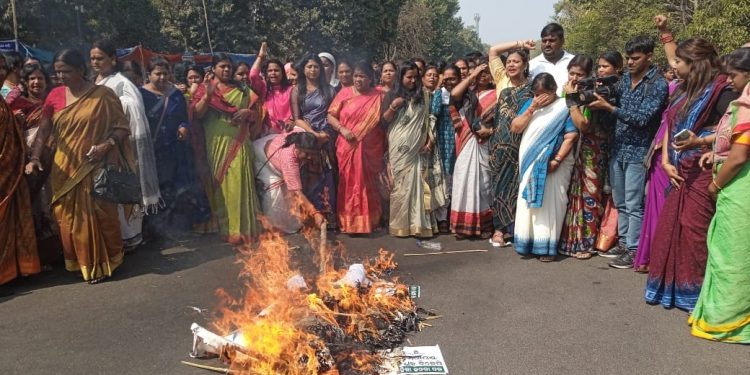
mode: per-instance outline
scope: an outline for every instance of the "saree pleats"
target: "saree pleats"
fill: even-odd
[[[108,88],[96,86],[76,101],[55,114],[52,119],[58,146],[50,176],[52,188],[56,195],[52,199],[52,211],[58,223],[63,246],[66,270],[71,271],[80,271],[85,281],[105,276],[111,276],[113,272],[123,261],[123,246],[116,204],[95,198],[91,194],[93,176],[92,172],[101,165],[88,162],[85,156],[93,145],[104,142],[115,129],[129,130],[129,126],[124,114],[119,100]],[[113,148],[107,157],[109,161],[133,164],[131,160],[121,160],[119,151]],[[132,151],[129,147],[129,142],[123,142],[123,152],[132,158]]]
[[[0,285],[8,282],[21,275],[27,275],[40,272],[40,262],[37,247],[29,190],[23,173],[25,161],[25,148],[23,134],[7,104],[0,97],[0,151],[3,155],[0,159],[0,224],[0,280]]]
[[[382,214],[382,204],[378,184],[378,177],[383,168],[382,157],[385,151],[385,135],[380,126],[381,93],[374,90],[367,94],[354,95],[351,88],[344,88],[337,96],[330,106],[329,113],[334,113],[338,116],[341,126],[353,132],[357,139],[353,143],[340,136],[336,141],[336,158],[338,162],[339,177],[337,195],[338,225],[342,233],[370,233],[379,226]]]
[[[246,135],[240,134],[246,130],[231,123],[231,115],[210,108],[206,114],[202,124],[205,135],[206,153],[207,162],[217,186],[208,192],[212,211],[218,223],[220,232],[231,242],[235,242],[255,236],[259,231],[256,215],[258,204],[254,181],[253,168],[254,153],[252,145]],[[248,96],[243,91],[236,88],[224,94],[224,100],[238,108],[246,108],[248,101]]]

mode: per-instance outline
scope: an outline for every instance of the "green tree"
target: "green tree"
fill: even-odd
[[[621,2],[602,0],[561,0],[555,5],[556,20],[562,24],[566,33],[566,48],[574,52],[595,55],[606,50],[623,50],[626,42],[633,37],[639,35],[648,35],[659,38],[654,26],[653,17],[658,14],[667,14],[670,20],[670,27],[678,40],[682,40],[695,36],[703,37],[714,43],[722,53],[726,53],[740,46],[750,38],[750,0],[645,0]],[[662,49],[658,48],[656,52],[657,60],[665,63]]]
[[[382,58],[400,37],[402,44],[418,39],[419,44],[402,48],[398,57],[413,57],[417,54],[429,59],[449,59],[483,47],[475,32],[465,27],[458,16],[458,0],[381,0],[289,0],[281,2],[256,0],[205,0],[211,44],[215,50],[248,53],[255,51],[262,41],[268,41],[273,55],[284,58],[296,58],[306,51],[328,51],[338,56],[347,55],[354,59],[365,58]],[[157,51],[207,51],[209,47],[202,0],[25,0],[19,3],[18,15],[20,39],[38,47],[54,50],[71,46],[86,49],[94,39],[108,38],[122,48],[140,44]],[[0,10],[0,33],[3,37],[13,35],[9,8]],[[413,20],[407,16],[420,8],[419,20]],[[408,26],[419,24],[418,35]],[[83,6],[84,12],[76,12],[75,6]],[[80,39],[77,24],[81,30]],[[399,18],[403,21],[400,29]]]

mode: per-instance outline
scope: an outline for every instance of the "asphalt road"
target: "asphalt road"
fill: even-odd
[[[402,280],[422,287],[421,306],[437,310],[444,317],[430,322],[434,326],[409,336],[413,345],[440,345],[451,375],[496,374],[746,374],[750,373],[750,346],[713,343],[690,336],[686,313],[647,305],[642,300],[645,275],[607,268],[605,259],[597,258],[587,261],[568,259],[551,264],[519,257],[509,248],[492,250],[485,241],[456,241],[447,235],[437,238],[446,250],[491,249],[486,253],[407,257],[399,254],[428,251],[417,247],[413,239],[396,239],[382,235],[371,238],[338,236],[349,247],[352,260],[374,255],[379,247],[396,251]],[[129,256],[111,281],[98,285],[86,285],[74,274],[59,269],[9,284],[16,294],[0,299],[0,374],[211,374],[183,366],[192,343],[191,322],[206,323],[206,315],[188,306],[210,309],[215,305],[215,289],[236,287],[238,269],[234,251],[211,236],[186,239],[175,246],[163,249],[151,245]]]

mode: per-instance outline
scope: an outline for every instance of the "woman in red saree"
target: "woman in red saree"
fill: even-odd
[[[0,224],[0,280],[0,285],[10,281],[21,275],[27,275],[40,272],[40,265],[35,234],[28,187],[23,176],[23,168],[25,160],[25,144],[22,130],[15,120],[10,108],[0,96],[0,149],[4,155],[0,159]],[[0,66],[0,79],[3,71]]]
[[[372,87],[371,79],[373,72],[371,65],[360,61],[354,67],[354,85],[350,87],[343,87],[331,104],[328,111],[328,123],[341,135],[336,142],[336,153],[339,169],[337,209],[338,221],[341,232],[353,234],[370,233],[377,229],[382,215],[382,204],[378,184],[378,177],[383,169],[383,156],[385,152],[385,132],[380,126],[380,119],[382,92]]]

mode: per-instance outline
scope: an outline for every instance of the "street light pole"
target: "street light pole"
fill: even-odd
[[[81,52],[85,52],[85,47],[82,32],[81,22],[80,17],[80,13],[83,12],[83,5],[75,5],[74,7],[76,18],[77,29],[79,42],[79,47],[81,50]]]
[[[205,25],[206,29],[208,42],[211,55],[213,55],[213,50],[209,27],[207,11],[206,4],[205,0],[202,0],[202,2],[204,14]]]
[[[17,18],[15,2],[15,0],[10,0],[12,13],[12,17],[14,36],[15,50],[18,51],[19,49],[18,31]]]

